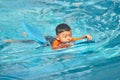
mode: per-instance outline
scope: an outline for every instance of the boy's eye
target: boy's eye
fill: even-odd
[[[68,37],[66,36],[65,34],[64,38]]]
[[[69,36],[69,37],[73,36],[71,34],[70,35],[65,35],[62,37],[67,38]]]

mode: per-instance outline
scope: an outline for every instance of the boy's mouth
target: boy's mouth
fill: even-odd
[[[64,43],[68,43],[72,42],[71,39],[70,41],[62,42]]]

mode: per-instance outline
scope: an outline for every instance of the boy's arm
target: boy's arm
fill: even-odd
[[[91,37],[88,33],[87,35],[85,35],[79,38],[74,38],[74,41],[81,40],[87,38],[89,42],[90,41],[92,40],[92,35]]]
[[[11,43],[16,43],[21,42],[25,43],[30,42],[35,42],[32,40],[17,40],[7,39],[5,40],[4,41],[4,42]]]

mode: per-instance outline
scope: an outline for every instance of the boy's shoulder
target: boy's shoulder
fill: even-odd
[[[61,43],[59,40],[55,39],[52,44],[53,45],[57,45]]]

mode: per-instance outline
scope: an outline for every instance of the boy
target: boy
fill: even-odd
[[[53,49],[66,48],[71,46],[74,44],[72,43],[78,40],[80,40],[86,38],[87,38],[89,42],[90,40],[91,42],[92,38],[90,35],[86,35],[79,38],[72,38],[72,33],[71,29],[68,25],[63,23],[64,24],[59,24],[56,28],[56,38],[53,42],[51,46],[52,46],[52,50]]]
[[[55,49],[65,48],[69,47],[73,45],[73,41],[74,42],[78,40],[80,40],[86,38],[87,38],[89,42],[90,40],[91,42],[92,38],[90,35],[86,35],[79,38],[72,38],[72,32],[70,27],[66,24],[62,23],[63,24],[59,24],[56,28],[56,38],[54,38],[51,36],[45,36],[45,39],[49,42],[50,42],[52,49],[56,50]],[[15,40],[7,39],[9,40],[5,40],[5,42],[35,42],[32,40]],[[26,37],[26,34],[25,35]]]

